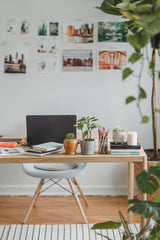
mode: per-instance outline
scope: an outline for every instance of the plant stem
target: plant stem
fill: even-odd
[[[153,139],[153,144],[154,150],[153,148],[154,158],[158,158],[158,134],[157,117],[157,112],[154,110],[157,109],[157,100],[156,83],[155,68],[155,64],[154,65],[153,69],[152,84],[152,94],[151,101],[152,117],[152,123]],[[155,61],[153,62],[156,63],[156,49],[154,48],[152,52],[152,61]]]

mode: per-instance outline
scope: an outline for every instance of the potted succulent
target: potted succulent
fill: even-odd
[[[143,100],[147,98],[147,94],[142,85],[142,79],[143,67],[148,63],[148,68],[151,73],[152,79],[151,107],[152,113],[152,122],[153,142],[152,159],[159,159],[158,146],[157,115],[160,111],[157,107],[157,101],[156,78],[160,78],[160,71],[156,71],[156,52],[160,52],[160,43],[159,45],[160,37],[160,0],[126,0],[103,0],[101,6],[97,8],[108,14],[115,15],[123,17],[127,26],[131,33],[128,36],[128,41],[130,45],[134,48],[134,52],[132,54],[129,58],[129,63],[134,64],[139,61],[140,62],[139,66],[140,66],[138,74],[132,69],[128,67],[123,70],[123,80],[127,79],[132,73],[137,79],[137,96],[130,96],[126,98],[126,104],[133,102],[135,102],[138,108],[141,118],[141,123],[148,123],[149,119],[147,115],[143,113],[141,104]],[[151,57],[149,54],[147,46],[151,41],[152,51]]]
[[[125,129],[120,126],[119,126],[113,129],[113,142],[118,143],[122,143],[126,142],[126,133]]]
[[[93,139],[91,133],[92,135],[92,130],[97,128],[101,126],[95,123],[96,122],[99,120],[94,117],[90,117],[88,116],[86,117],[82,117],[82,118],[78,120],[77,124],[74,126],[77,126],[78,130],[80,130],[82,135],[81,148],[81,154],[86,155],[90,155],[95,153],[95,139]]]
[[[76,154],[76,150],[77,148],[78,142],[74,134],[75,133],[68,133],[65,138],[63,142],[64,148],[66,152],[67,155],[72,155]]]

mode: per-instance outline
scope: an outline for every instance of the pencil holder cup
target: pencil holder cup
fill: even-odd
[[[103,142],[100,138],[99,140],[98,145],[98,153],[101,154],[108,154],[109,152],[109,147],[110,145],[108,139],[105,139]]]

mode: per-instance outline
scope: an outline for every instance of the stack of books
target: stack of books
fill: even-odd
[[[110,143],[111,155],[139,155],[140,153],[141,146],[142,145],[138,144],[135,146],[128,146],[127,143],[119,144],[117,144],[113,142]]]
[[[48,142],[46,143],[35,145],[31,148],[24,152],[26,154],[34,155],[39,156],[43,156],[48,155],[54,153],[61,152],[63,148],[63,144],[54,142]]]

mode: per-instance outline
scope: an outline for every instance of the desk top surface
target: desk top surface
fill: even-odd
[[[81,155],[80,152],[80,147],[78,147],[76,155],[65,155],[64,151],[60,153],[52,154],[45,156],[42,157],[30,155],[24,155],[26,154],[19,155],[1,156],[0,159],[0,163],[47,163],[70,162],[86,162],[90,163],[107,162],[143,162],[145,158],[146,160],[146,155],[143,149],[141,147],[140,155],[118,155],[102,154],[98,154],[97,152],[93,155]],[[23,137],[21,136],[6,136],[9,137]],[[27,147],[24,147],[24,150],[27,150]]]

